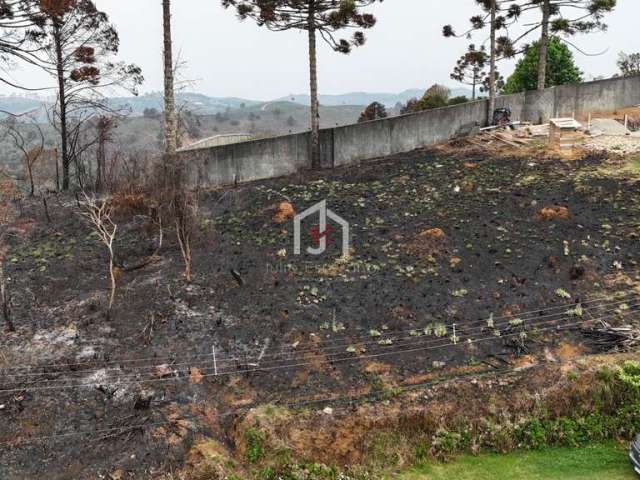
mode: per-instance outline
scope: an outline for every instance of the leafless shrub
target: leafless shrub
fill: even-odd
[[[162,196],[159,200],[159,204],[164,206],[167,212],[167,217],[171,219],[175,227],[176,238],[184,261],[184,274],[187,282],[192,282],[193,248],[193,241],[198,232],[199,204],[197,192],[193,192],[188,189],[184,177],[184,169],[177,156],[172,155],[167,158],[165,165],[164,188],[160,190]]]
[[[113,207],[110,199],[98,199],[82,192],[82,198],[79,202],[82,214],[89,222],[98,236],[100,242],[107,248],[109,255],[109,269],[111,285],[107,316],[109,319],[115,298],[118,275],[115,263],[114,248],[114,244],[118,227],[112,220]]]
[[[192,264],[193,260],[192,243],[196,227],[198,215],[198,204],[197,195],[186,190],[182,190],[175,195],[172,206],[173,214],[176,230],[176,234],[185,266],[185,277],[188,283],[192,281]]]

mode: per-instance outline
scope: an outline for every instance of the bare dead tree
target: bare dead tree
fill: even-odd
[[[22,160],[29,182],[30,196],[33,197],[35,193],[34,168],[40,159],[44,151],[45,137],[40,126],[36,120],[30,117],[26,117],[28,122],[6,121],[3,124],[9,137],[11,137],[15,146],[22,153]],[[29,133],[25,133],[21,127],[25,127],[29,125]],[[18,117],[8,117],[13,120]]]
[[[97,234],[100,241],[108,250],[109,258],[110,290],[110,294],[107,315],[109,319],[113,306],[117,287],[117,271],[115,263],[114,244],[118,227],[112,220],[112,214],[113,208],[111,202],[107,199],[100,200],[92,196],[87,195],[84,191],[82,193],[83,199],[78,202],[81,208],[82,215],[87,219]]]
[[[197,86],[198,81],[185,77],[184,73],[188,67],[188,63],[183,58],[181,49],[176,56],[173,69],[174,110],[174,115],[176,124],[175,139],[177,149],[181,148],[184,143],[185,137],[190,136],[195,124],[196,129],[199,122],[197,115],[193,115],[192,110],[195,106],[183,96],[180,100],[180,95]]]
[[[183,188],[175,191],[172,206],[177,238],[185,266],[184,274],[187,282],[192,282],[192,268],[193,258],[192,243],[197,222],[198,212],[198,206],[197,195]]]
[[[162,168],[162,175],[157,175],[157,183],[153,189],[153,194],[157,208],[156,221],[161,233],[163,222],[175,227],[176,238],[184,263],[184,275],[188,283],[192,281],[193,249],[193,244],[200,232],[198,227],[199,209],[198,192],[194,192],[189,189],[185,177],[184,166],[176,155],[166,155]]]
[[[97,120],[95,128],[97,133],[96,150],[96,166],[95,187],[96,191],[101,191],[103,188],[106,181],[107,173],[107,160],[106,147],[107,143],[111,141],[113,137],[112,132],[116,125],[116,117],[107,115],[101,115]]]

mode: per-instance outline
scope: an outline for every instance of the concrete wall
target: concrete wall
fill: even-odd
[[[254,138],[253,135],[247,134],[224,134],[222,135],[218,135],[200,140],[180,149],[182,151],[193,150],[197,149],[208,148],[237,143],[250,141]]]
[[[450,139],[464,126],[470,124],[486,124],[488,120],[488,99],[464,104],[379,120],[329,129],[324,129],[320,131],[321,162],[322,168],[333,168],[404,152]],[[287,175],[309,167],[309,133],[296,134],[195,150],[178,152],[181,160],[187,163],[191,184],[207,187],[251,181]],[[640,76],[604,80],[577,85],[570,85],[499,97],[495,107],[511,107],[513,119],[538,123],[546,122],[551,118],[563,116],[582,115],[592,112],[611,110],[640,104]]]
[[[287,175],[305,168],[308,163],[309,154],[308,133],[283,136],[190,151],[178,152],[179,159],[187,164],[190,183],[195,186],[210,186],[231,184]]]
[[[436,109],[407,115],[340,127],[334,128],[334,166],[342,166],[369,159],[382,157],[412,150],[421,146],[434,144],[450,139],[464,125],[472,123],[486,123],[487,107],[486,101],[482,100],[455,106]]]

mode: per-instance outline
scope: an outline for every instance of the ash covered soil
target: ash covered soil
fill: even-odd
[[[202,234],[194,244],[194,276],[192,284],[185,283],[179,249],[167,228],[164,248],[152,264],[121,274],[114,310],[108,319],[104,315],[108,284],[105,253],[70,197],[50,201],[50,223],[38,201],[26,202],[11,242],[8,270],[16,331],[0,337],[0,478],[90,478],[117,473],[118,478],[147,478],[180,466],[193,440],[203,434],[232,442],[229,431],[248,408],[265,403],[321,405],[329,397],[362,395],[418,383],[448,369],[512,365],[537,356],[554,361],[558,351],[592,352],[595,348],[578,328],[604,320],[613,325],[636,322],[640,216],[640,168],[635,159],[610,159],[604,154],[588,154],[574,161],[534,155],[494,158],[481,151],[423,150],[331,173],[290,177],[201,194]],[[289,205],[299,213],[321,201],[350,224],[350,252],[343,259],[339,224],[328,230],[328,249],[323,255],[294,255],[294,230]],[[132,265],[155,250],[159,232],[142,217],[120,218],[116,254],[121,265]],[[319,245],[317,215],[302,222],[302,248]]]

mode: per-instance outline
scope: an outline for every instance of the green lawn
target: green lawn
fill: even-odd
[[[518,452],[506,455],[463,456],[447,464],[430,464],[400,475],[400,480],[500,480],[504,479],[515,480],[545,480],[549,479],[568,480],[586,479],[601,480],[638,480],[630,465],[627,454],[627,446],[609,443],[603,445],[580,448],[557,448],[540,451]]]

